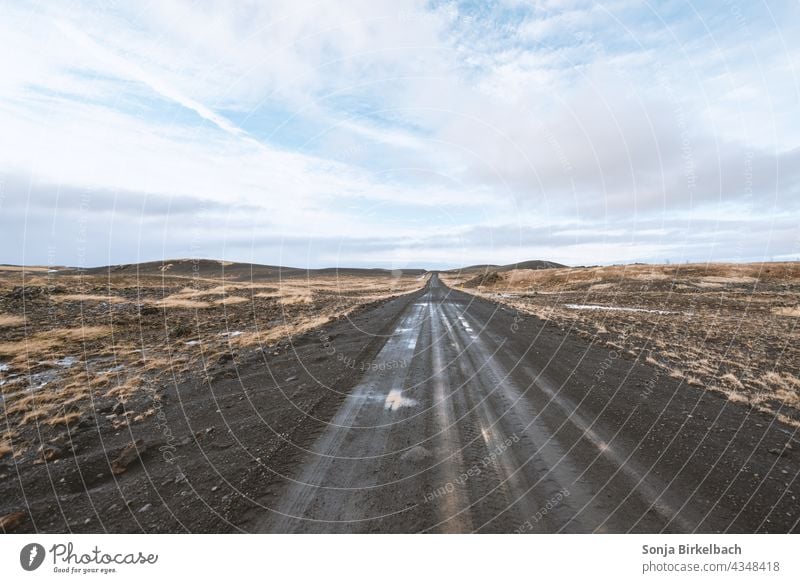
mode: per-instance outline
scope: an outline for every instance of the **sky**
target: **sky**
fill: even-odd
[[[435,2],[387,0],[216,2],[174,0],[165,2],[3,2],[0,12],[0,263],[91,266],[194,257],[307,267],[354,266],[437,268],[542,259],[573,265],[648,262],[800,260],[800,5],[795,1],[564,1]]]

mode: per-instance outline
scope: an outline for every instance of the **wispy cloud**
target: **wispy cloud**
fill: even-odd
[[[796,115],[800,84],[797,67],[800,45],[792,31],[800,19],[790,2],[759,6],[729,1],[723,8],[614,2],[504,2],[493,4],[409,1],[295,3],[287,0],[260,5],[211,3],[200,12],[192,2],[114,5],[3,5],[0,32],[10,48],[0,63],[0,170],[4,178],[0,209],[4,228],[3,261],[45,262],[48,248],[72,249],[73,228],[52,228],[80,192],[92,195],[96,204],[77,205],[95,238],[97,253],[86,262],[123,261],[171,253],[188,246],[194,214],[215,227],[206,253],[234,252],[259,261],[306,264],[420,261],[436,264],[515,261],[537,257],[577,263],[629,260],[787,257],[800,251],[785,227],[800,210],[800,119]],[[121,236],[118,223],[141,209],[139,229]],[[64,193],[60,214],[47,206],[47,192]]]

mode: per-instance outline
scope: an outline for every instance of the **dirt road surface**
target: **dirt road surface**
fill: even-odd
[[[63,431],[42,426],[41,447],[0,459],[0,516],[17,532],[797,532],[800,447],[794,427],[781,424],[774,416],[673,378],[622,348],[615,352],[552,322],[446,287],[434,273],[424,287],[412,293],[381,299],[317,328],[270,345],[234,349],[211,365],[131,395],[123,408],[139,412],[157,406],[159,413],[130,424],[113,423],[121,416],[98,405],[93,415]]]
[[[273,499],[250,520],[249,530],[272,532],[788,532],[798,529],[797,479],[799,466],[795,429],[699,388],[686,386],[628,355],[595,346],[552,329],[546,323],[447,287],[433,274],[427,287],[401,306],[384,341],[369,362],[328,423],[298,455]]]

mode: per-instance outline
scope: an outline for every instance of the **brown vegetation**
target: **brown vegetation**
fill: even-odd
[[[0,314],[0,328],[6,327],[10,327],[23,326],[26,321],[24,317],[10,314]]]
[[[366,303],[424,286],[424,279],[411,276],[395,277],[388,273],[362,276],[343,275],[309,276],[259,281],[233,281],[177,275],[175,269],[160,271],[158,275],[57,273],[44,269],[0,269],[0,388],[3,398],[0,408],[6,431],[0,437],[0,457],[11,454],[17,459],[41,440],[41,431],[60,431],[75,424],[102,422],[117,429],[154,415],[162,386],[192,375],[203,378],[224,371],[223,363],[237,358],[242,351],[271,350],[273,346],[344,315]]]
[[[556,324],[566,331],[625,352],[663,370],[667,374],[688,384],[723,393],[730,399],[771,413],[786,422],[800,425],[800,332],[798,328],[800,281],[800,263],[783,263],[684,265],[635,265],[537,270],[515,270],[495,274],[481,281],[472,274],[441,274],[445,283],[508,305]]]

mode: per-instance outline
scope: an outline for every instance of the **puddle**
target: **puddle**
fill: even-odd
[[[29,390],[34,391],[42,388],[58,378],[58,371],[52,369],[33,374],[30,378]]]
[[[386,397],[384,404],[384,409],[395,411],[400,408],[417,406],[418,402],[414,399],[402,396],[402,390],[396,389],[392,389]]]
[[[565,304],[565,307],[570,309],[585,310],[616,311],[627,312],[650,313],[665,315],[672,314],[678,314],[678,312],[663,310],[639,308],[634,308],[610,306],[575,304]]]
[[[56,361],[55,360],[55,364],[63,368],[70,368],[78,362],[77,358],[70,356],[68,356]]]

